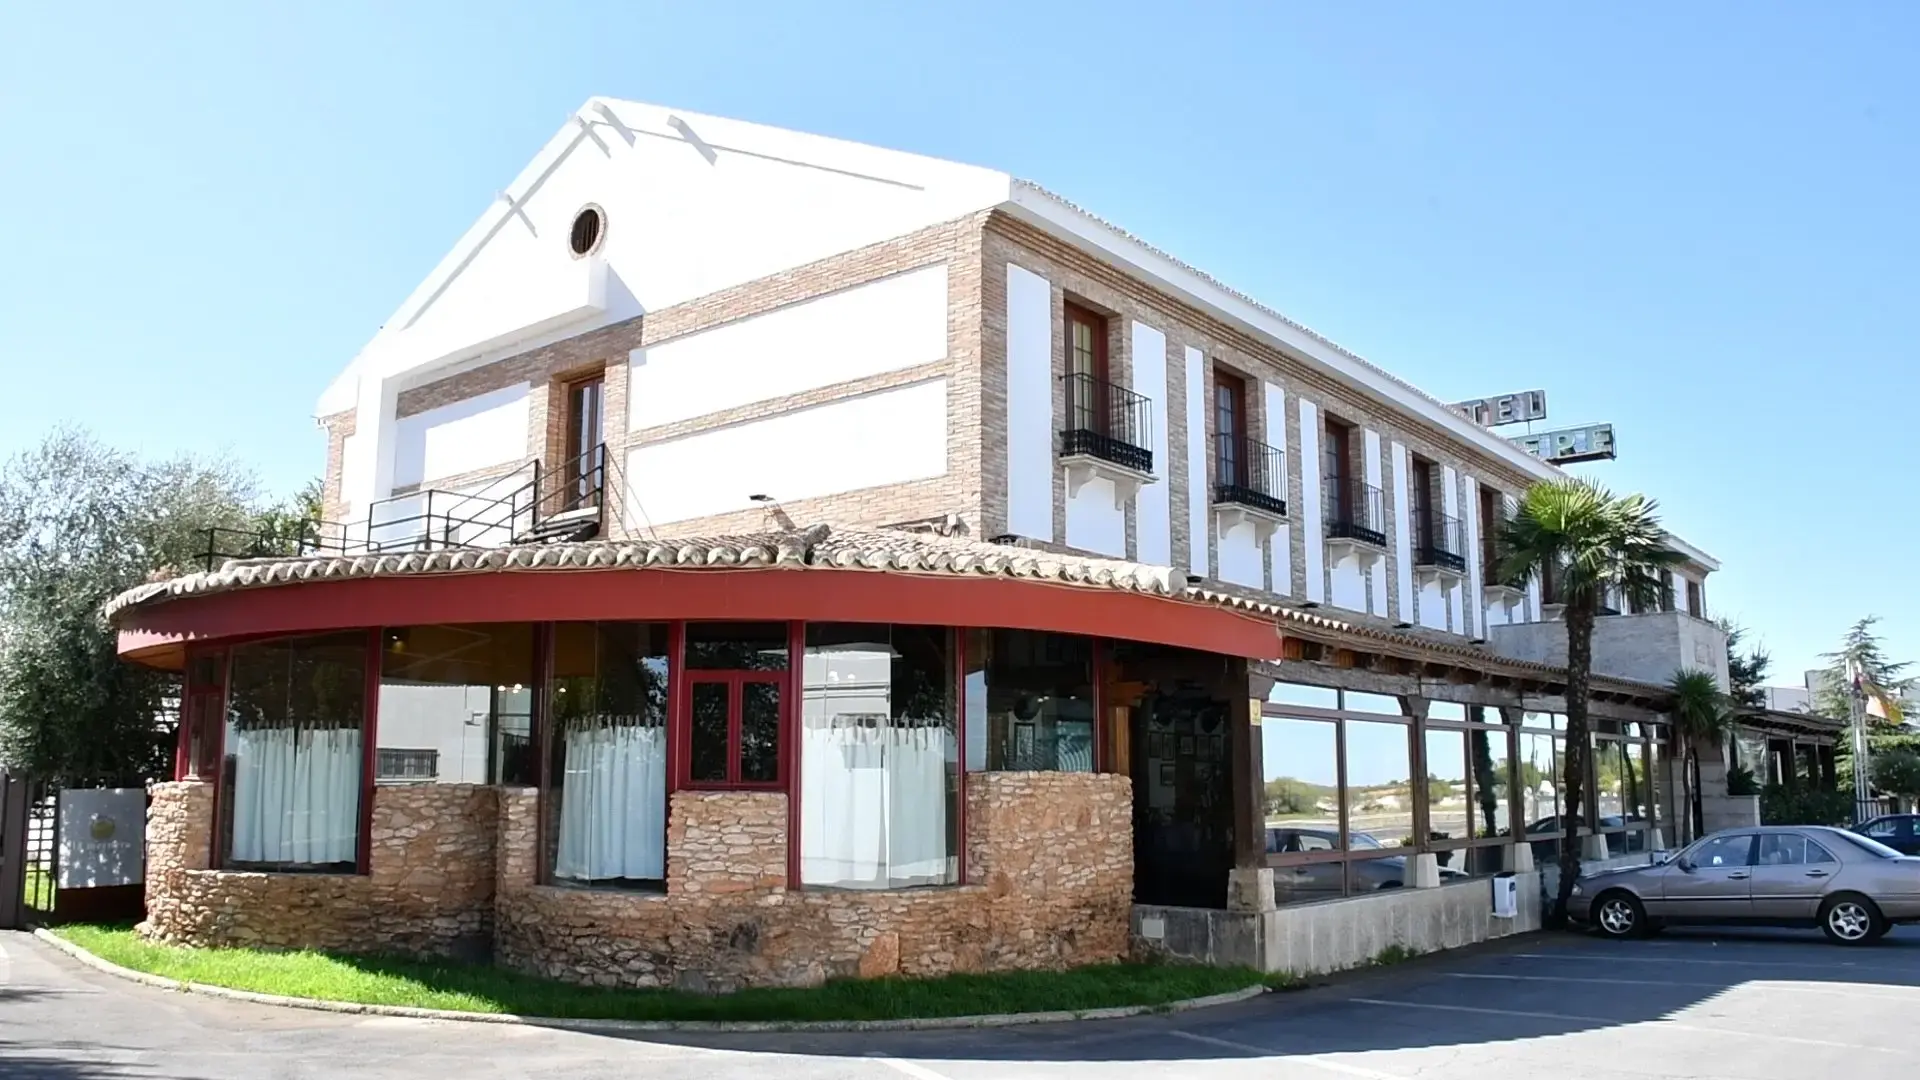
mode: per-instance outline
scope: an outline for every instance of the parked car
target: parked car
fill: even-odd
[[[1920,814],[1891,814],[1876,817],[1855,827],[1854,831],[1873,839],[1906,855],[1920,855]]]
[[[1602,872],[1580,878],[1574,886],[1568,915],[1610,937],[1625,938],[1654,931],[1668,924],[1736,924],[1819,927],[1832,942],[1858,945],[1882,937],[1894,924],[1920,921],[1920,858],[1907,856],[1869,837],[1838,828],[1773,826],[1727,830],[1709,835],[1655,865]]]
[[[1283,887],[1296,894],[1325,893],[1329,896],[1340,896],[1339,863],[1307,863],[1275,867],[1276,887]],[[1286,826],[1267,828],[1267,851],[1272,854],[1339,850],[1337,830]],[[1355,883],[1364,890],[1396,888],[1403,886],[1406,860],[1402,854],[1353,861]],[[1355,852],[1392,850],[1368,832],[1350,832],[1350,850]],[[1469,876],[1459,869],[1442,865],[1439,872],[1443,882]]]

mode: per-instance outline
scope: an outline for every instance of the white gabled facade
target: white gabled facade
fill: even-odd
[[[491,475],[552,454],[558,362],[522,363],[578,344],[608,371],[607,445],[646,524],[736,522],[754,491],[872,524],[950,516],[972,529],[1150,563],[1373,622],[1476,639],[1552,616],[1537,580],[1508,588],[1487,573],[1482,493],[1507,513],[1523,485],[1563,474],[1382,369],[1051,193],[996,171],[651,105],[597,98],[587,102],[494,202],[320,398],[319,415],[339,419],[331,503],[345,521],[365,517],[374,502],[421,488],[481,491]],[[1094,305],[1107,326],[1108,382],[1146,400],[1151,421],[1137,437],[1154,464],[1148,473],[1061,460],[1063,304]],[[1262,480],[1285,514],[1218,497],[1218,372],[1231,367],[1244,382],[1238,424],[1269,446],[1280,475]],[[1344,480],[1378,515],[1356,537],[1327,471],[1331,421],[1348,433]],[[1718,563],[1674,537],[1688,564],[1673,581],[1681,612]],[[1419,501],[1452,524],[1439,561],[1412,528]],[[589,206],[602,213],[604,232],[584,256],[567,243],[576,215]]]

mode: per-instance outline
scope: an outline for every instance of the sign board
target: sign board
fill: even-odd
[[[68,789],[60,792],[58,802],[58,827],[57,888],[66,889],[137,885],[143,883],[146,792],[139,788],[116,789]]]
[[[1457,403],[1451,407],[1482,426],[1493,427],[1516,423],[1543,420],[1547,416],[1545,391],[1535,389]]]
[[[1523,450],[1553,464],[1566,464],[1598,460],[1612,460],[1617,456],[1612,424],[1594,424],[1517,437],[1510,440]]]

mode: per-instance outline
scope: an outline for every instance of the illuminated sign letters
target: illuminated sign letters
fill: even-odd
[[[1528,453],[1554,464],[1563,464],[1599,460],[1612,460],[1617,456],[1612,424],[1594,424],[1517,437],[1510,440]]]
[[[1544,390],[1529,390],[1457,403],[1451,407],[1481,426],[1491,427],[1542,420],[1547,416]]]

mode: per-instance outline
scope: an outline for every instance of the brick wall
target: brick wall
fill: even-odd
[[[1080,774],[978,774],[968,778],[970,885],[889,892],[786,889],[787,819],[785,795],[755,793],[677,793],[670,804],[668,889],[662,894],[542,886],[502,887],[498,915],[500,963],[529,973],[590,984],[723,990],[752,985],[811,985],[833,976],[936,975],[950,972],[1060,967],[1119,959],[1126,954],[1132,871],[1130,782],[1124,777]],[[532,818],[532,792],[510,793],[502,818]]]
[[[949,379],[948,472],[942,477],[789,502],[783,509],[794,521],[885,524],[958,514],[976,526],[981,487],[979,437],[982,397],[980,373],[980,238],[985,215],[974,215],[837,255],[403,390],[397,397],[397,416],[409,416],[520,383],[530,384],[526,446],[503,449],[499,465],[464,479],[505,472],[539,457],[551,464],[563,457],[564,383],[604,369],[607,452],[615,482],[624,481],[645,505],[644,478],[625,477],[625,456],[630,447],[696,433],[940,376]],[[912,269],[945,262],[948,267],[948,355],[944,361],[761,402],[657,428],[628,432],[628,353]],[[329,511],[338,519],[343,437],[353,431],[352,412],[324,418],[330,434],[326,479]],[[767,511],[749,508],[672,525],[676,535],[765,528]],[[648,525],[641,510],[629,506],[626,513],[610,515],[608,533],[617,537]]]
[[[1123,323],[1135,319],[1167,335],[1171,386],[1153,402],[1155,420],[1168,432],[1168,459],[1154,470],[1172,500],[1173,565],[1185,566],[1191,542],[1207,542],[1211,565],[1217,567],[1217,537],[1191,538],[1187,535],[1187,431],[1185,379],[1171,377],[1189,346],[1200,350],[1207,368],[1204,389],[1211,396],[1215,368],[1226,368],[1248,378],[1249,433],[1285,451],[1288,474],[1286,497],[1292,514],[1291,593],[1304,596],[1306,567],[1300,507],[1302,470],[1321,464],[1302,461],[1297,408],[1302,396],[1345,421],[1380,434],[1381,486],[1390,528],[1395,528],[1391,446],[1396,440],[1439,467],[1448,466],[1508,494],[1525,490],[1529,479],[1521,472],[1336,380],[1317,373],[1309,365],[1144,282],[1013,219],[997,214],[990,217],[983,236],[982,371],[986,405],[983,420],[984,536],[1005,532],[1006,420],[1006,268],[1011,262],[1047,279],[1052,286],[1054,323],[1063,321],[1062,304],[1069,299],[1113,317],[1112,379],[1127,384],[1132,339]],[[1270,419],[1262,417],[1263,381],[1275,383],[1287,393],[1284,435]],[[1404,619],[1414,619],[1410,598],[1398,598],[1397,554],[1388,545],[1386,584]],[[1053,327],[1053,375],[1064,374],[1063,327]],[[1055,475],[1056,537],[1064,538],[1064,491]],[[1466,505],[1463,480],[1459,481],[1458,508],[1462,520],[1478,509]],[[1211,456],[1213,411],[1208,398],[1206,445]],[[1128,550],[1134,544],[1134,513],[1127,509]],[[1353,440],[1356,455],[1364,450],[1364,436],[1356,429]],[[1358,621],[1390,625],[1395,619],[1372,619],[1359,614]]]
[[[227,945],[479,957],[490,952],[495,884],[496,790],[474,784],[376,787],[372,817],[369,875],[237,872],[206,870],[213,830],[212,785],[198,782],[155,784],[149,818],[148,916],[140,931],[156,941],[203,946]]]

